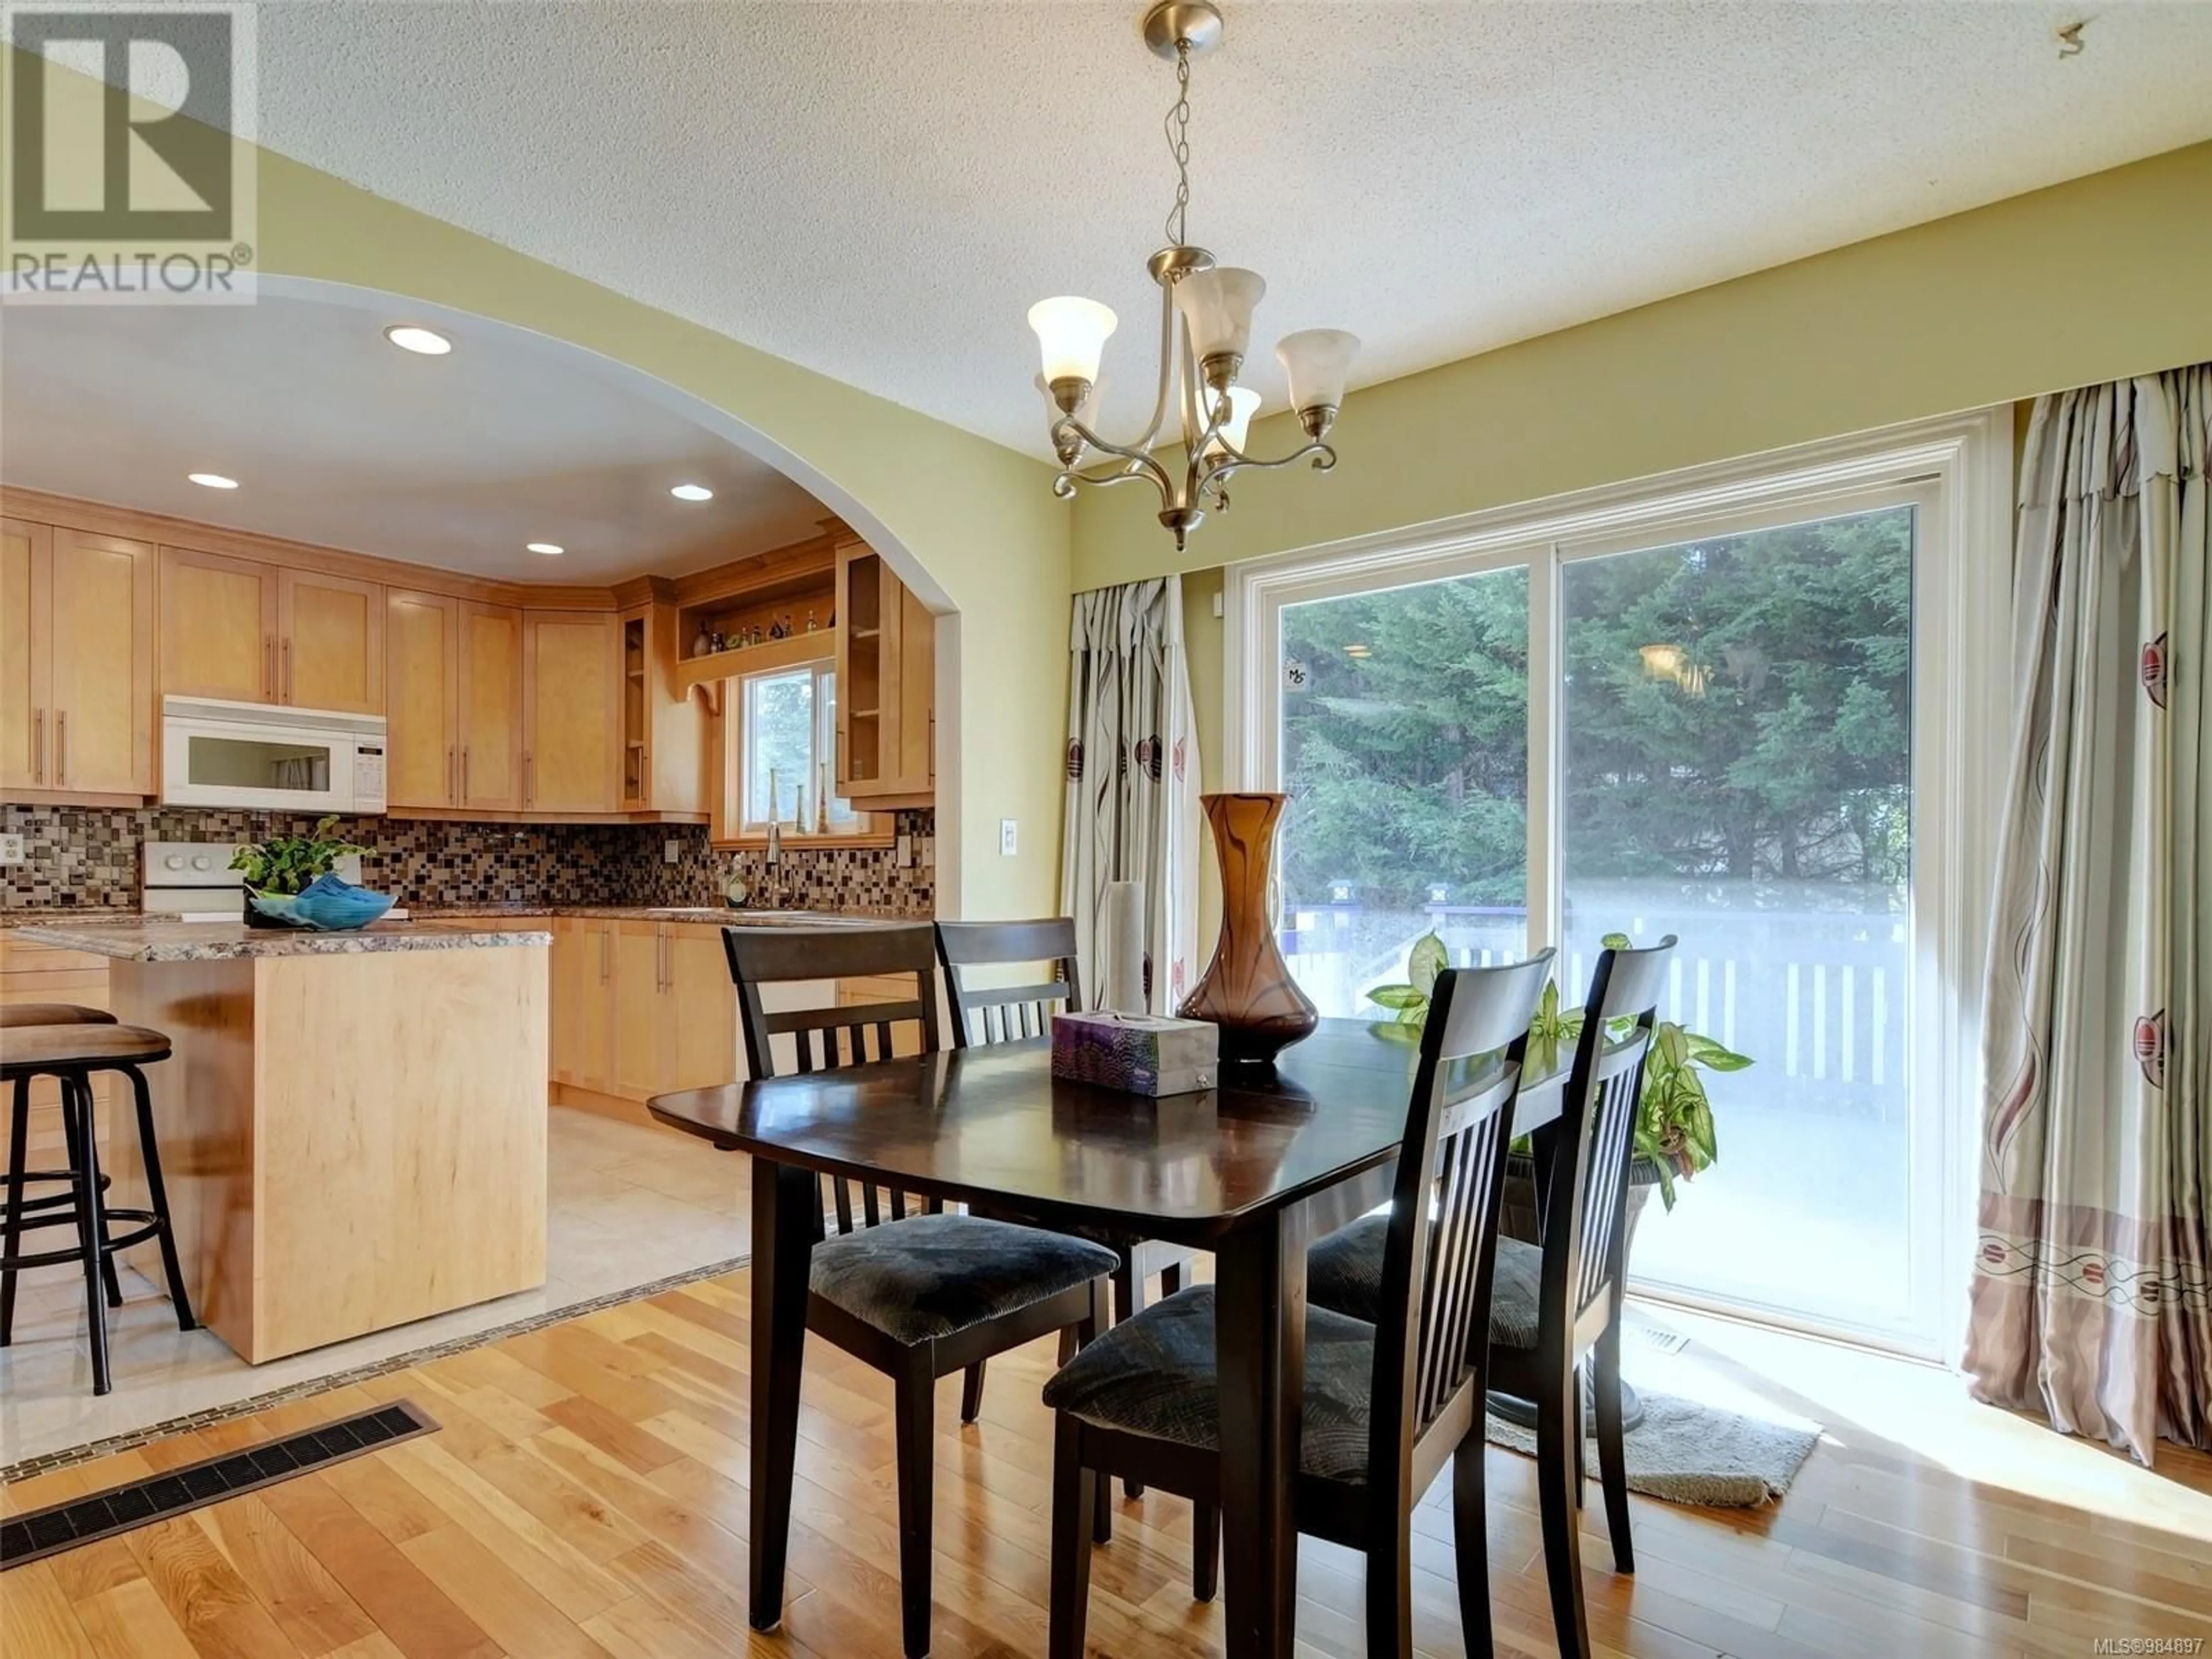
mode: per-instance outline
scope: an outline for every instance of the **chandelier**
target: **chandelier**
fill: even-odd
[[[1155,53],[1175,63],[1178,94],[1164,125],[1177,175],[1175,198],[1164,224],[1169,245],[1151,256],[1146,267],[1162,294],[1158,391],[1149,425],[1131,443],[1114,443],[1085,422],[1105,343],[1119,320],[1104,304],[1073,295],[1045,299],[1031,307],[1027,319],[1041,341],[1044,383],[1057,410],[1049,434],[1061,468],[1052,486],[1057,497],[1071,498],[1079,485],[1108,485],[1147,478],[1159,492],[1161,523],[1173,532],[1179,551],[1209,508],[1227,510],[1230,475],[1244,469],[1279,469],[1308,459],[1317,471],[1333,468],[1337,456],[1327,439],[1338,412],[1358,339],[1341,330],[1316,329],[1287,334],[1276,347],[1307,442],[1285,456],[1263,460],[1245,453],[1246,434],[1260,394],[1236,383],[1249,345],[1254,310],[1265,292],[1265,281],[1253,270],[1218,265],[1212,252],[1188,243],[1190,61],[1219,46],[1224,25],[1212,0],[1160,0],[1143,19],[1144,39]],[[1179,477],[1153,452],[1174,410],[1183,455]]]

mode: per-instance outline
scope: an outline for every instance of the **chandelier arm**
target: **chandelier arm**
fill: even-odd
[[[1175,348],[1176,331],[1176,315],[1172,282],[1161,282],[1162,314],[1158,389],[1151,422],[1136,442],[1136,447],[1148,449],[1157,438],[1169,410],[1174,383]]]
[[[1310,457],[1314,469],[1325,471],[1334,468],[1338,459],[1334,447],[1324,441],[1316,440],[1282,457],[1272,459],[1261,459],[1239,454],[1217,460],[1197,476],[1196,487],[1200,489],[1226,478],[1228,475],[1240,470],[1279,470]]]
[[[1083,445],[1120,459],[1126,465],[1103,476],[1082,473],[1073,465],[1065,465],[1060,476],[1085,483],[1111,483],[1139,476],[1150,477],[1165,501],[1173,505],[1175,495],[1173,481],[1161,465],[1146,448],[1114,444],[1098,436],[1074,416],[1066,416],[1054,423],[1051,432],[1056,447],[1065,453],[1064,437],[1073,436]]]

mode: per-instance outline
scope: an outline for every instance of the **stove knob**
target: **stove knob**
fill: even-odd
[[[210,870],[213,866],[211,859],[206,855],[196,855],[191,860],[193,870],[204,872]]]
[[[166,856],[164,862],[165,867],[173,871],[184,869],[185,861],[184,856],[173,854]]]

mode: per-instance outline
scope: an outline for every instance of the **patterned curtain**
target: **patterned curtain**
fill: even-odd
[[[1076,594],[1073,605],[1061,907],[1076,921],[1079,969],[1087,999],[1095,1006],[1105,988],[1101,961],[1109,884],[1120,879],[1143,884],[1146,1005],[1153,1013],[1171,1013],[1193,984],[1198,875],[1197,751],[1184,647],[1180,581],[1170,577]]]
[[[2212,364],[2039,398],[2029,428],[2021,490],[2014,595],[2016,730],[2001,851],[1988,988],[1980,1231],[1966,1362],[1978,1398],[2045,1413],[2057,1428],[2123,1446],[2148,1466],[2158,1437],[2212,1446],[2212,1258],[2208,1256],[2207,1200],[2212,1170],[2212,730],[2206,723],[2206,662],[2212,642],[2207,491],[2212,491]]]

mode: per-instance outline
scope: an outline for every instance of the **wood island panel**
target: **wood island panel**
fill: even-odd
[[[540,1285],[544,1279],[548,957],[543,945],[441,951],[380,951],[185,963],[114,962],[111,981],[119,1016],[170,1033],[176,1057],[149,1070],[167,1185],[190,1289],[202,1320],[249,1362],[263,1361]],[[119,1146],[114,1165],[120,1204],[143,1188],[132,1148]]]

